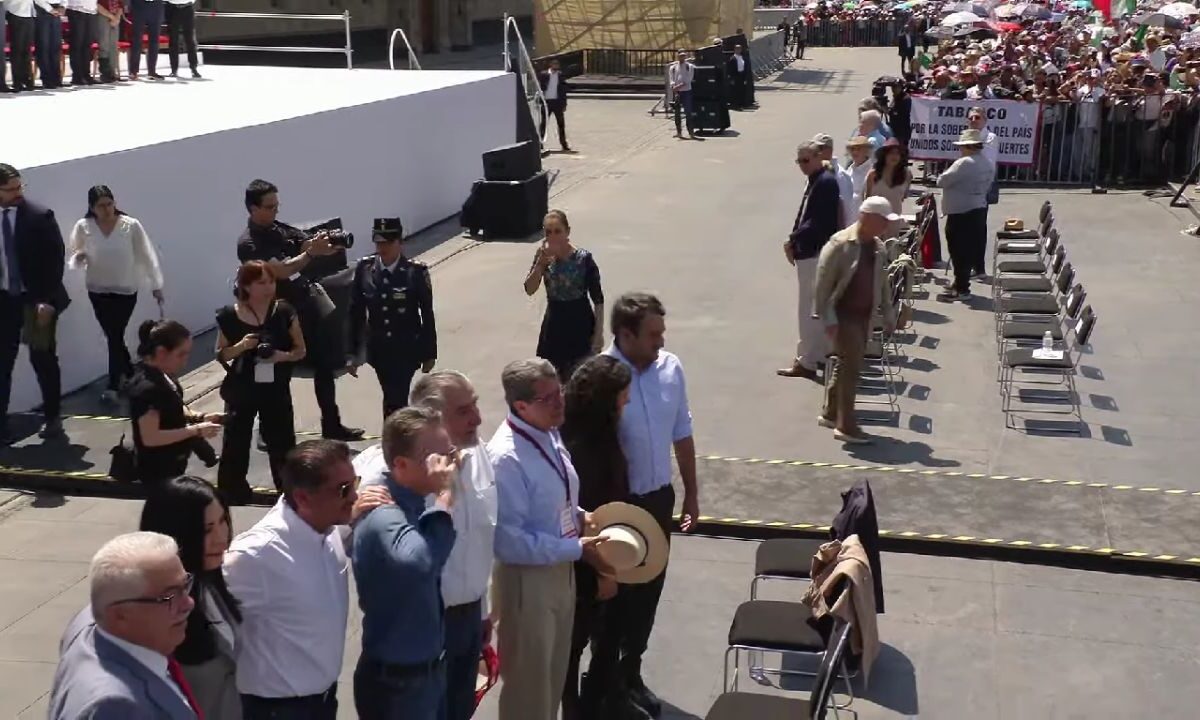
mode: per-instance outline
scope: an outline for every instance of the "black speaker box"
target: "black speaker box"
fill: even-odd
[[[492,149],[483,153],[482,158],[485,179],[489,181],[523,181],[531,178],[541,171],[541,155],[539,143],[531,141],[525,141]]]
[[[692,85],[694,101],[719,100],[724,100],[724,73],[722,68],[711,66],[696,66]]]
[[[730,115],[724,100],[693,100],[693,125],[698,130],[722,132],[730,127]]]
[[[496,181],[484,180],[476,181],[467,200],[464,204],[460,216],[461,226],[468,229],[472,235],[482,233],[486,239],[505,238],[524,238],[540,230],[548,207],[548,178],[546,172],[539,172],[531,178],[521,181]]]

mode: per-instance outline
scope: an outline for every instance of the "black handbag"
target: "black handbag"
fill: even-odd
[[[108,475],[118,482],[127,483],[135,482],[138,478],[138,465],[136,448],[126,442],[126,437],[123,433],[118,443],[110,449],[111,461]]]

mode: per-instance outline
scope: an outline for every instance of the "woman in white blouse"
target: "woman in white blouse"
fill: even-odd
[[[125,340],[126,330],[137,302],[137,294],[142,285],[149,285],[161,311],[163,300],[163,278],[156,249],[139,221],[116,208],[112,191],[106,186],[97,184],[88,191],[88,213],[75,224],[70,237],[68,255],[71,266],[85,268],[88,294],[97,319],[106,337],[108,349],[108,385],[101,398],[106,401],[115,401],[117,392],[132,372],[131,358]]]

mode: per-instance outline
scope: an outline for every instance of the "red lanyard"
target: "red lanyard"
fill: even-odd
[[[566,492],[568,506],[571,502],[569,482],[569,478],[565,468],[565,463],[561,466],[550,457],[537,440],[536,440],[526,431],[515,424],[510,419],[506,421],[513,432],[520,436],[532,444],[539,453],[553,469],[562,482]],[[555,455],[561,463],[561,457],[558,452],[556,447],[551,446],[555,450]]]

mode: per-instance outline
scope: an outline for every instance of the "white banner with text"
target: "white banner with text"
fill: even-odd
[[[1009,100],[945,100],[937,98],[913,96],[911,110],[911,137],[909,145],[910,158],[917,160],[955,160],[961,155],[954,143],[967,127],[967,114],[971,107],[983,107],[987,115],[986,129],[995,134],[999,163],[1009,165],[1032,165],[1035,161],[1041,104]]]

